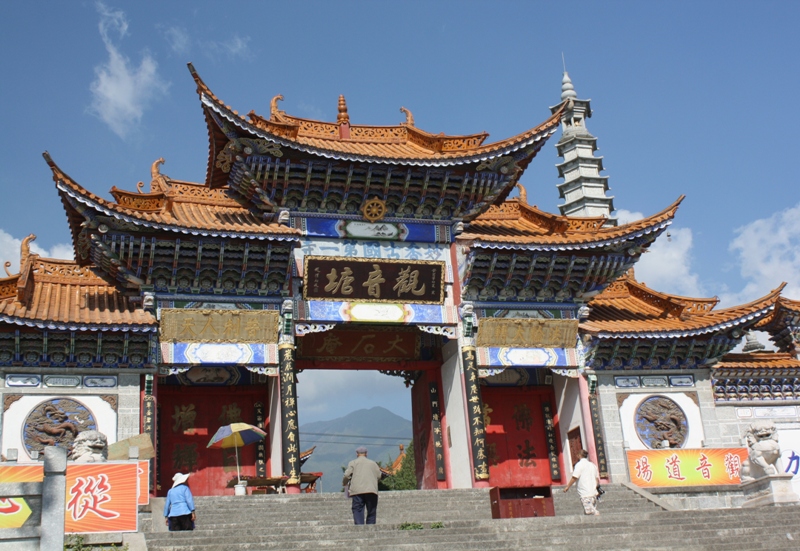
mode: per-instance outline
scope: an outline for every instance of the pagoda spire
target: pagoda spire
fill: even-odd
[[[605,196],[608,189],[608,177],[599,175],[603,168],[602,157],[595,157],[597,139],[586,128],[585,120],[591,116],[590,100],[579,99],[569,76],[565,69],[562,80],[561,103],[550,109],[554,113],[566,104],[561,116],[562,136],[556,145],[558,154],[565,161],[556,165],[563,182],[558,184],[559,194],[566,202],[558,207],[562,215],[574,217],[597,217],[602,216],[608,218],[606,225],[616,226],[617,222],[610,214],[614,211],[613,196]]]

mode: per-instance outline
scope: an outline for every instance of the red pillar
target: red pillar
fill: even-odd
[[[587,379],[583,376],[578,377],[580,402],[582,418],[585,434],[587,451],[589,455],[589,459],[597,466],[597,460],[596,445],[594,437],[594,433],[591,415],[591,410],[589,402],[589,391]]]

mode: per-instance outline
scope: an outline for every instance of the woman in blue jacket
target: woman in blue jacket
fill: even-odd
[[[195,509],[192,493],[188,486],[187,482],[189,474],[176,473],[173,477],[173,485],[167,495],[164,510],[164,516],[170,531],[174,531],[193,530],[196,518]]]

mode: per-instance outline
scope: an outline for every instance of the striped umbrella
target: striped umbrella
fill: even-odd
[[[266,437],[266,432],[250,424],[240,422],[220,427],[210,441],[206,448],[211,448],[226,449],[231,447],[235,448],[237,471],[237,481],[241,483],[238,455],[238,448],[262,440]]]

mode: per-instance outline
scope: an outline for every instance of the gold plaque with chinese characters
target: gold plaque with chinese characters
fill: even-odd
[[[160,342],[229,343],[278,343],[279,312],[275,310],[227,310],[193,309],[161,309],[160,329]]]
[[[480,321],[476,344],[481,347],[549,348],[574,348],[577,342],[578,328],[578,320],[562,319],[524,319],[484,318]]]
[[[305,256],[303,299],[315,300],[401,303],[442,304],[444,300],[444,279],[445,263],[440,261],[377,259],[353,258],[318,256]]]

